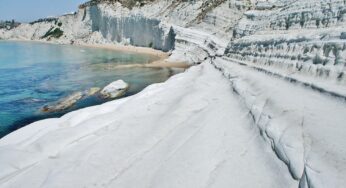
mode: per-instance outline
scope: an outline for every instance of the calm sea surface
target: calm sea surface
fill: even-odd
[[[168,79],[173,73],[170,69],[162,68],[116,68],[116,65],[123,64],[138,64],[147,63],[155,60],[155,57],[147,55],[99,49],[87,48],[64,45],[58,45],[28,42],[16,42],[0,41],[0,138],[13,131],[21,127],[37,120],[52,117],[58,117],[70,111],[89,106],[103,103],[105,100],[95,96],[82,100],[68,110],[57,113],[45,113],[40,110],[43,106],[53,104],[59,100],[76,92],[83,91],[92,87],[103,87],[115,80],[121,79],[130,84],[130,88],[126,96],[134,94],[140,91],[147,86],[153,83],[162,82]]]

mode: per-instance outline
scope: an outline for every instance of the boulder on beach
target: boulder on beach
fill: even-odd
[[[105,87],[104,87],[100,93],[103,98],[116,98],[121,96],[125,94],[125,92],[128,90],[129,86],[130,85],[122,80],[118,80],[111,83]]]

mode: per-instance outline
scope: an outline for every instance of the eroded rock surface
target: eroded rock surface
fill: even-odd
[[[168,1],[158,0],[129,6],[122,5],[119,1],[105,1],[82,5],[76,14],[59,17],[65,35],[52,41],[57,43],[120,44],[144,46],[170,51],[169,61],[184,61],[193,64],[203,64],[173,78],[165,83],[152,86],[135,96],[88,109],[71,113],[62,118],[37,122],[9,135],[0,141],[0,165],[2,170],[0,174],[0,186],[15,187],[29,181],[35,185],[60,188],[63,182],[69,182],[68,186],[131,187],[238,187],[288,187],[313,188],[332,187],[341,188],[345,186],[346,166],[345,155],[346,73],[345,0],[271,0],[267,1],[247,0],[217,0]],[[0,39],[14,38],[38,40],[55,24],[50,22],[40,22],[32,25],[23,24],[9,31],[0,30]],[[128,32],[132,29],[142,30],[144,38],[139,31]],[[80,181],[84,176],[91,177],[84,181]],[[49,138],[61,138],[53,142]],[[70,169],[67,173],[58,173]]]
[[[111,83],[103,88],[100,93],[103,98],[111,98],[111,99],[119,97],[125,94],[129,87],[129,84],[128,84],[122,80],[118,80]]]

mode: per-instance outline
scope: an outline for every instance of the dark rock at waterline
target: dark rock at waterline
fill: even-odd
[[[50,113],[55,112],[60,112],[68,109],[75,105],[77,102],[87,97],[95,95],[99,93],[101,98],[106,99],[112,99],[124,96],[130,85],[122,80],[118,80],[111,83],[105,87],[100,91],[100,88],[94,87],[89,89],[82,92],[76,92],[62,99],[56,103],[51,105],[47,105],[42,108],[41,111],[44,112]]]
[[[79,100],[83,97],[82,92],[77,92],[63,99],[56,104],[49,106],[44,106],[42,109],[43,112],[54,112],[64,110],[72,106]]]
[[[94,87],[96,88],[91,88],[83,92],[76,92],[64,98],[55,104],[51,105],[47,105],[42,108],[41,111],[46,112],[57,112],[65,110],[71,107],[75,104],[80,100],[86,97],[94,95],[100,91],[100,88],[98,88]]]

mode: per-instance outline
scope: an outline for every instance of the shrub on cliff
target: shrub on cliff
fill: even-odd
[[[16,20],[6,21],[1,21],[0,19],[0,29],[5,29],[9,30],[19,26],[20,24],[21,23],[14,21]]]
[[[135,6],[137,5],[142,6],[149,2],[153,2],[155,0],[92,0],[90,1],[85,3],[79,6],[79,8],[85,8],[87,6],[91,6],[95,5],[99,3],[109,3],[120,2],[123,6],[128,8],[131,9]]]
[[[60,38],[63,34],[64,32],[59,28],[55,28],[55,30],[53,26],[52,28],[47,31],[45,35],[40,38],[44,38],[51,37],[57,38]]]

